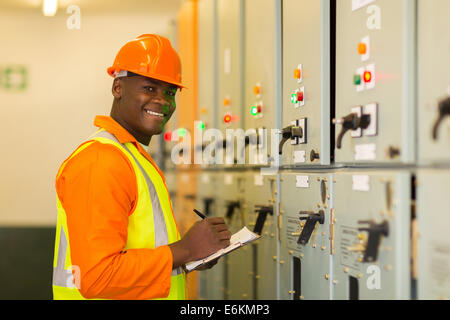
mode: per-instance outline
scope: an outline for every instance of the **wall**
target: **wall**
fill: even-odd
[[[0,10],[0,69],[6,65],[24,65],[28,70],[28,88],[23,92],[6,92],[0,88],[0,118],[2,122],[0,128],[2,157],[0,157],[0,225],[12,225],[53,226],[56,222],[56,194],[54,188],[54,181],[59,166],[81,142],[95,130],[93,123],[95,115],[100,114],[108,115],[112,102],[111,90],[112,80],[106,73],[106,68],[111,65],[117,52],[125,42],[143,33],[156,33],[165,34],[170,16],[149,12],[127,13],[126,17],[116,14],[103,15],[86,13],[81,7],[81,30],[69,30],[65,25],[69,16],[62,7],[55,17],[44,17],[40,10],[32,11],[14,11]]]

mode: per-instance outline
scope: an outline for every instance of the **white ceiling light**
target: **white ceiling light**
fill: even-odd
[[[42,8],[44,16],[53,16],[56,14],[58,3],[57,5],[57,0],[43,0],[43,6]]]

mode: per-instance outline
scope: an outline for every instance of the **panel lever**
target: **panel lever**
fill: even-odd
[[[363,262],[373,262],[377,260],[378,253],[381,240],[381,236],[385,236],[385,237],[389,235],[389,225],[386,220],[379,224],[374,223],[371,219],[368,221],[358,221],[359,224],[369,224],[369,227],[358,228],[359,231],[364,231],[368,232],[368,238],[364,253]]]
[[[316,213],[308,211],[300,211],[299,214],[303,216],[299,218],[301,219],[299,220],[306,220],[306,222],[302,230],[298,240],[297,243],[300,244],[305,245],[308,243],[313,231],[314,231],[316,224],[317,223],[324,224],[325,220],[325,214],[323,210],[321,210],[317,213]]]
[[[369,126],[370,122],[370,114],[363,114],[360,118],[356,113],[352,113],[340,119],[333,119],[333,124],[342,124],[342,129],[338,136],[336,146],[340,150],[342,145],[342,140],[345,134],[350,130],[355,131],[359,129],[365,129]]]
[[[303,129],[298,126],[292,125],[282,129],[281,132],[282,138],[279,144],[279,155],[282,155],[282,150],[284,143],[290,139],[299,138],[303,138]]]
[[[274,210],[273,211],[273,206],[269,205],[270,206],[262,205],[255,205],[255,212],[259,214],[258,215],[253,232],[257,233],[257,234],[261,235],[267,217],[267,213],[273,216]]]
[[[441,101],[439,104],[439,115],[433,126],[432,133],[433,140],[438,140],[438,130],[441,124],[445,117],[450,115],[450,97]]]

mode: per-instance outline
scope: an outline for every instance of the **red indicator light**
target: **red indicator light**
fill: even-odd
[[[297,101],[299,102],[303,102],[304,98],[304,92],[302,91],[298,91],[297,94]]]
[[[224,122],[228,124],[229,123],[233,120],[232,119],[231,115],[227,114],[224,116]]]
[[[172,137],[172,133],[170,132],[166,132],[164,135],[164,140],[168,142],[170,142]]]
[[[372,75],[370,71],[365,71],[363,76],[365,84],[366,83],[367,83],[371,82],[372,78]]]
[[[262,113],[262,107],[263,106],[259,105],[258,104],[257,109],[258,114]]]

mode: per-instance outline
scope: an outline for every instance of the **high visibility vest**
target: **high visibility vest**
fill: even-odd
[[[69,160],[95,141],[106,144],[110,144],[116,147],[126,155],[133,167],[137,179],[138,199],[135,211],[129,217],[127,242],[123,250],[142,248],[155,248],[178,241],[180,237],[173,215],[169,195],[162,178],[155,168],[138,150],[132,143],[121,144],[114,135],[101,128],[85,143],[80,146],[63,164],[58,173],[58,178]],[[79,293],[80,283],[80,271],[77,266],[73,266],[71,260],[69,234],[67,226],[67,216],[58,197],[57,202],[58,213],[53,268],[53,299],[71,300],[76,299],[86,299]],[[171,286],[169,295],[165,298],[171,300],[186,299],[185,282],[185,275],[181,267],[173,270],[171,278]]]

